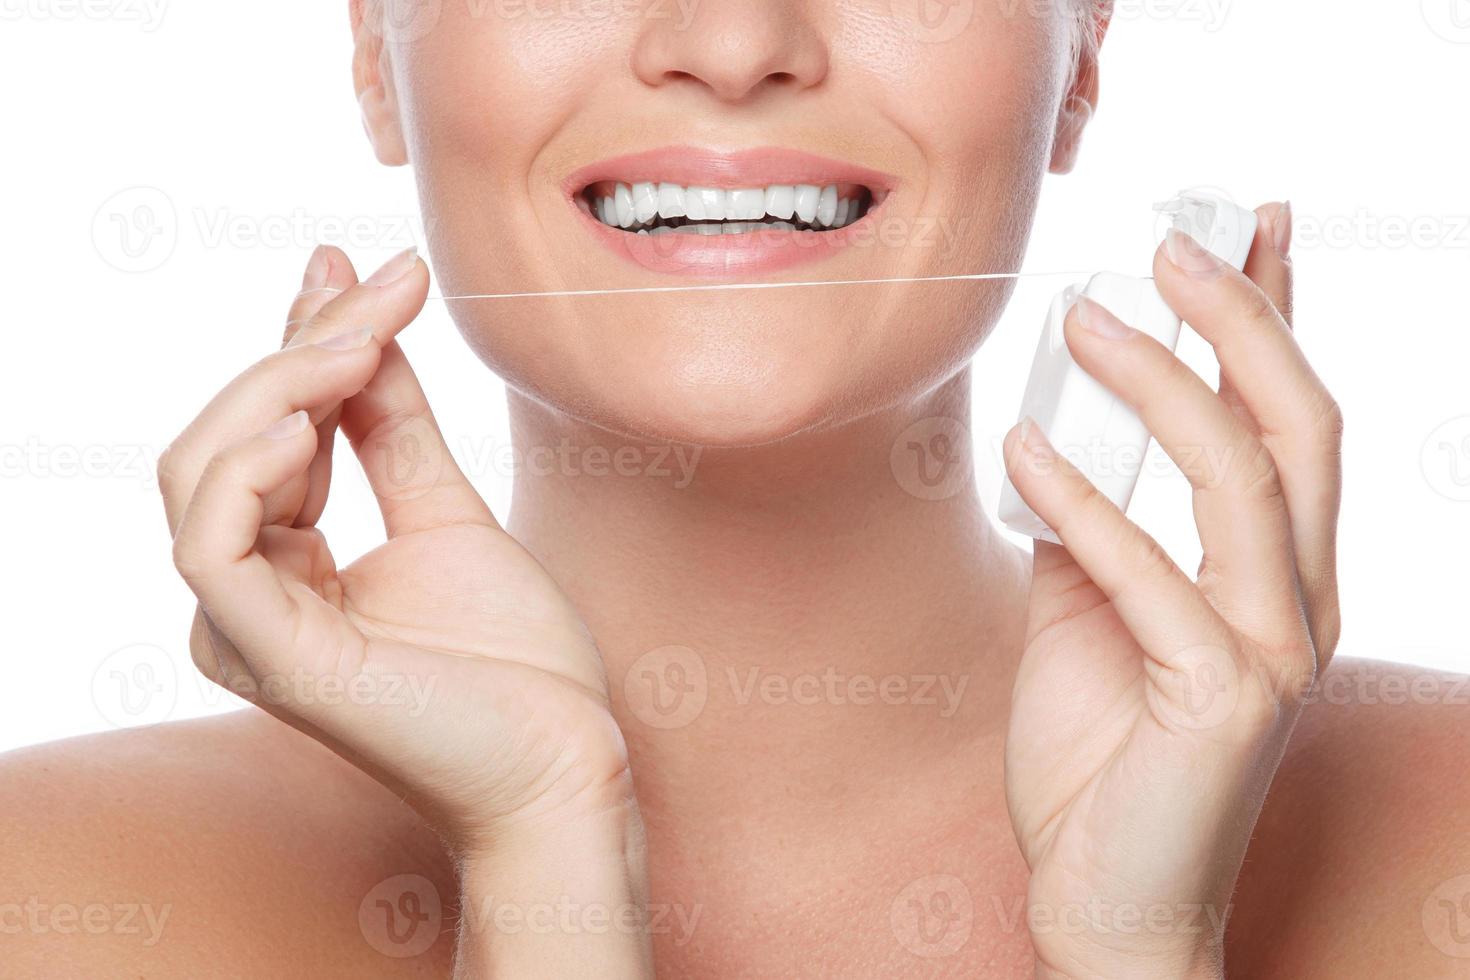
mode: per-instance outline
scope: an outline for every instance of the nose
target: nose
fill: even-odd
[[[800,90],[816,86],[826,77],[829,66],[829,43],[810,16],[809,0],[695,0],[684,17],[685,4],[662,5],[681,14],[649,19],[640,34],[633,56],[634,73],[647,85],[659,87],[680,84],[701,85],[724,103],[742,103],[773,89]]]

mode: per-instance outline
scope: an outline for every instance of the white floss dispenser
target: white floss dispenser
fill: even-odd
[[[1174,350],[1180,337],[1181,319],[1164,302],[1151,279],[1100,272],[1085,284],[1072,284],[1052,301],[1019,415],[1035,420],[1057,451],[1079,468],[1107,498],[1126,511],[1138,480],[1152,437],[1134,411],[1081,368],[1069,354],[1063,331],[1065,317],[1082,295],[1098,303],[1123,322]],[[1258,225],[1256,214],[1219,197],[1188,191],[1155,209],[1172,217],[1174,227],[1235,268],[1243,271]],[[1008,478],[1003,488],[999,516],[1007,527],[1033,538],[1060,543],[1052,530],[1025,504]]]

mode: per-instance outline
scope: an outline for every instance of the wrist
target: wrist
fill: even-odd
[[[501,827],[476,848],[457,855],[461,908],[455,977],[593,975],[623,980],[652,976],[651,946],[647,921],[647,879],[643,828],[635,800],[595,811],[549,813]]]

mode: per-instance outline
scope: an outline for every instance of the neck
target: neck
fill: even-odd
[[[990,525],[977,496],[968,439],[945,440],[931,423],[900,439],[919,419],[970,419],[968,372],[916,402],[843,427],[753,450],[661,449],[570,420],[518,395],[512,395],[512,429],[520,457],[510,530],[566,590],[595,636],[607,666],[614,708],[629,744],[645,805],[718,809],[753,787],[794,800],[865,788],[902,772],[911,776],[1003,735],[1011,684],[1022,641],[1028,562]],[[956,473],[936,489],[935,476]]]

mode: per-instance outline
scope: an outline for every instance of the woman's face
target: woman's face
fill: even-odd
[[[1048,166],[1065,167],[1091,98],[1076,98],[1072,1],[951,0],[358,0],[390,8],[359,11],[358,83],[379,157],[415,166],[438,283],[447,295],[918,277],[1016,270],[1021,262],[1041,179]],[[1010,289],[1003,283],[923,283],[624,294],[454,303],[454,318],[474,350],[513,387],[572,416],[630,435],[715,446],[756,445],[849,420],[918,396],[962,369],[997,317]]]

